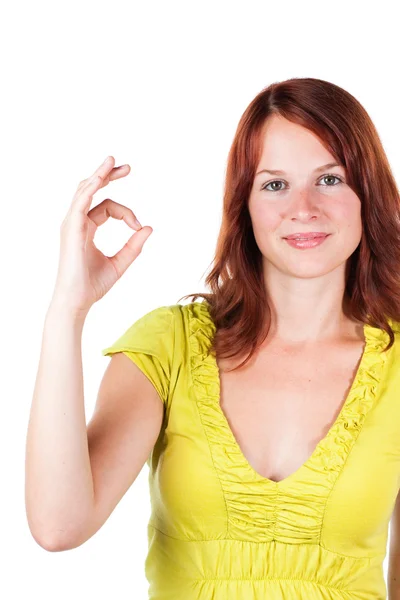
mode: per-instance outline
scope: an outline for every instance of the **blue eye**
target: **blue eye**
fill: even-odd
[[[325,174],[319,179],[325,179],[329,177],[334,178],[338,180],[338,183],[337,183],[333,185],[323,185],[323,187],[334,187],[339,184],[344,182],[341,177],[338,176],[333,174]],[[273,183],[285,183],[281,180],[276,180],[269,182],[263,186],[262,186],[261,190],[276,192],[284,191],[282,189],[276,190],[267,189],[267,186],[271,185]]]

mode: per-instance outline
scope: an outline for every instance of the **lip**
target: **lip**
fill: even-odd
[[[304,250],[314,248],[323,244],[329,236],[325,234],[324,235],[314,236],[314,238],[306,239],[300,239],[286,238],[285,241],[292,247],[300,250]]]
[[[325,237],[329,235],[331,235],[330,234],[322,232],[306,232],[302,233],[297,233],[291,234],[289,235],[284,237],[284,239],[305,238],[312,239],[321,237]]]

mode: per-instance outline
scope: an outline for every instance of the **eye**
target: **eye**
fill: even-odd
[[[338,185],[343,182],[342,178],[336,175],[332,174],[325,174],[327,175],[323,175],[321,179],[333,178],[338,180],[339,183],[338,183],[334,185]],[[333,186],[327,186],[330,187],[335,187]]]
[[[323,187],[334,187],[339,184],[344,182],[342,178],[336,175],[332,174],[325,174],[318,180],[325,180],[323,179],[333,178],[338,180],[338,183],[337,183],[333,185],[323,185]],[[285,183],[281,180],[276,180],[269,182],[260,188],[262,189],[261,190],[277,192],[284,191],[281,189],[267,189],[267,186],[277,183]]]

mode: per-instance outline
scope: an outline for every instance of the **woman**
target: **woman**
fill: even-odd
[[[212,270],[205,281],[212,292],[192,295],[193,302],[155,308],[140,318],[102,353],[112,358],[102,380],[94,415],[85,429],[80,334],[88,311],[110,289],[138,255],[153,228],[140,226],[131,210],[108,199],[89,211],[94,192],[129,172],[129,164],[116,168],[112,157],[98,168],[91,180],[82,180],[62,227],[60,265],[54,295],[48,311],[27,439],[27,511],[31,532],[40,545],[52,551],[80,546],[102,526],[147,461],[152,507],[148,528],[149,550],[145,564],[150,599],[265,599],[387,598],[382,566],[385,555],[389,522],[394,513],[400,478],[399,326],[400,316],[400,197],[379,137],[366,111],[352,95],[331,83],[311,77],[274,83],[259,93],[242,115],[229,155],[221,229]],[[94,232],[110,216],[122,219],[137,232],[114,257],[105,257],[93,244]],[[398,539],[394,534],[390,566],[391,594],[395,599]]]

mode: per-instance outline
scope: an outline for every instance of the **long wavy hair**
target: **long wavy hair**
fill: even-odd
[[[394,344],[393,321],[400,321],[400,195],[386,155],[374,124],[364,108],[354,96],[335,84],[317,78],[293,78],[267,86],[253,99],[241,117],[229,152],[225,177],[222,220],[211,270],[204,281],[212,292],[187,294],[178,300],[204,298],[216,328],[216,332],[210,350],[220,357],[238,357],[248,355],[234,370],[245,365],[268,335],[271,323],[271,312],[265,288],[262,265],[262,255],[256,243],[248,209],[248,202],[263,145],[263,128],[267,118],[274,114],[301,125],[316,134],[338,163],[345,167],[347,183],[360,199],[363,230],[360,243],[347,261],[344,310],[348,317],[384,330],[388,333],[390,340],[384,351]]]

